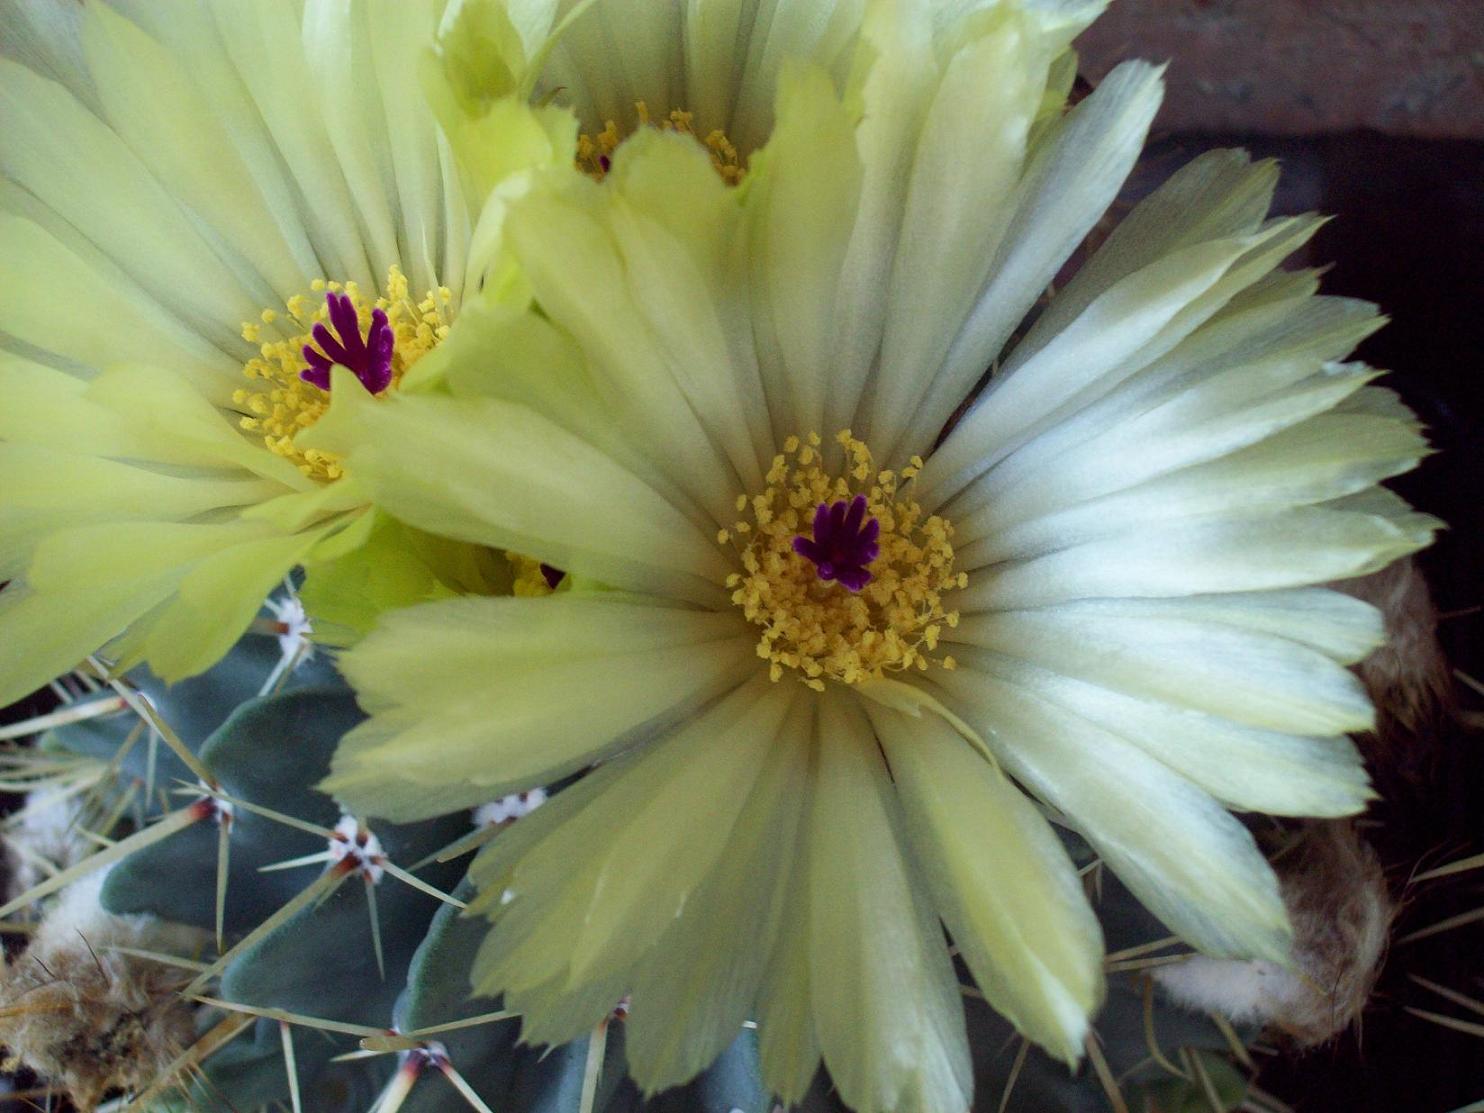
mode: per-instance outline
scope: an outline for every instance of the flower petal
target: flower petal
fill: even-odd
[[[1102,934],[1073,864],[1046,820],[1023,794],[938,716],[928,714],[915,719],[877,705],[866,705],[883,744],[904,810],[907,836],[926,876],[937,909],[991,1007],[1055,1056],[1071,1064],[1080,1058],[1091,1015],[1103,997]]]
[[[186,372],[215,402],[226,403],[241,377],[241,366],[184,325],[104,258],[83,258],[31,220],[0,211],[0,280],[7,294],[0,304],[0,329],[39,350],[53,353],[88,368],[100,369],[119,362],[143,361],[163,363]]]
[[[970,1105],[973,1086],[964,1027],[962,1000],[937,920],[914,867],[904,853],[901,813],[871,727],[854,696],[829,692],[820,705],[819,774],[810,821],[810,986],[814,1023],[827,1067],[842,1099],[859,1113],[965,1113]]]
[[[1243,513],[1321,503],[1365,490],[1383,479],[1410,469],[1430,451],[1415,419],[1361,412],[1374,388],[1356,391],[1365,373],[1344,374],[1338,368],[1248,409],[1178,433],[1171,429],[1126,441],[1121,437],[1101,439],[1097,448],[1067,454],[1039,480],[1028,478],[962,521],[960,558],[968,569],[1008,558],[1025,557],[1134,527],[1217,513]],[[1130,433],[1148,432],[1148,424],[1135,419]],[[1028,503],[1027,490],[1041,497]]]
[[[1167,342],[1163,339],[1192,307],[1218,286],[1250,251],[1260,246],[1255,237],[1238,237],[1195,245],[1162,257],[1108,289],[1055,338],[1022,363],[1018,350],[1006,368],[932,456],[922,474],[923,497],[939,506],[1065,411],[1097,399],[1151,360],[1146,357],[1149,346]]]
[[[398,395],[378,401],[358,390],[346,371],[336,369],[348,380],[332,391],[332,410],[298,442],[331,450],[345,458],[347,471],[370,488],[378,505],[404,521],[438,535],[527,553],[558,567],[625,588],[718,605],[724,600],[720,586],[730,570],[716,542],[645,483],[584,441],[525,407],[490,399]]]
[[[0,675],[0,697],[11,703],[69,669],[123,632],[126,627],[168,601],[194,566],[218,553],[264,537],[265,529],[237,522],[207,525],[154,521],[124,521],[55,530],[37,544],[23,581],[9,585],[0,597],[0,644],[26,647],[25,655],[10,654]],[[223,636],[235,640],[251,617],[251,613],[233,630],[234,616],[208,615],[201,627],[189,632],[192,641]]]
[[[1362,760],[1353,743],[1346,736],[1306,737],[1250,727],[1161,700],[1121,692],[1009,656],[968,648],[955,651],[961,666],[988,673],[1024,689],[1124,739],[1231,808],[1280,815],[1333,817],[1356,814],[1374,797]]]
[[[633,1077],[648,1093],[683,1082],[707,1066],[732,1042],[750,1015],[786,910],[808,792],[808,765],[813,714],[812,700],[797,698],[712,872],[686,902],[678,918],[634,976],[625,1047]]]
[[[822,430],[836,335],[835,304],[860,191],[861,167],[856,150],[852,115],[840,100],[828,75],[820,69],[800,66],[784,69],[778,89],[778,122],[766,147],[753,156],[748,185],[748,293],[764,388],[773,420],[775,445],[788,436]]]
[[[202,330],[207,339],[229,351],[241,344],[237,324],[253,318],[261,308],[196,231],[197,226],[116,135],[62,88],[5,59],[0,59],[0,130],[7,138],[0,150],[0,171],[41,199],[63,220],[71,223],[156,300]]]
[[[1076,599],[1123,596],[1157,598],[1293,587],[1364,575],[1428,544],[1439,523],[1425,515],[1410,514],[1404,506],[1353,497],[1317,507],[1303,507],[1260,516],[1226,516],[1165,523],[1083,543],[1025,561],[980,570],[955,602],[966,615],[988,610],[1035,608]]]
[[[975,307],[892,454],[881,444],[882,459],[925,450],[997,356],[1012,332],[1078,244],[1112,202],[1137,157],[1162,96],[1161,70],[1143,63],[1125,63],[1108,75],[1095,91],[1054,127],[1032,156],[1015,196],[1016,213]]]
[[[1203,153],[1181,168],[1127,214],[1065,286],[1060,287],[1015,353],[1022,362],[1070,324],[1092,301],[1122,280],[1167,254],[1196,244],[1256,233],[1265,221],[1278,179],[1278,167],[1273,159],[1252,163],[1246,151],[1225,149]]]
[[[297,207],[311,236],[322,265],[340,281],[355,281],[366,290],[376,289],[382,276],[373,268],[359,222],[362,217],[329,133],[322,99],[314,90],[315,61],[308,57],[302,17],[297,5],[281,2],[263,5],[245,5],[232,0],[207,0],[237,79],[250,96],[256,124],[268,134],[301,197],[308,200]]]
[[[620,747],[654,737],[747,677],[746,662],[755,656],[754,642],[735,615],[679,609],[654,600],[566,595],[540,599],[468,598],[411,608],[385,617],[377,631],[343,657],[342,666],[372,718],[345,738],[326,786],[359,813],[403,820],[441,814],[559,778]],[[439,756],[431,765],[421,759],[431,752]]]
[[[1176,617],[1118,615],[1073,605],[1029,611],[1012,611],[966,616],[951,634],[952,639],[1136,696],[1184,707],[1263,729],[1317,736],[1372,729],[1374,713],[1360,680],[1340,664],[1307,647],[1273,635]]]
[[[252,173],[219,118],[215,117],[179,56],[105,3],[86,6],[81,32],[91,74],[108,123],[159,181],[168,183],[172,194],[190,207],[245,264],[242,269],[258,300],[265,305],[303,290],[315,265],[312,248],[302,233],[290,241],[254,181]]]
[[[923,369],[940,367],[986,281],[1016,207],[1016,184],[1021,176],[1030,130],[1045,91],[1050,64],[1058,44],[1041,37],[1033,14],[1003,19],[949,57],[917,139],[910,186],[901,217],[901,230],[886,300],[880,364],[867,428],[889,460],[899,434],[933,380]]]
[[[0,543],[7,548],[28,546],[58,528],[106,521],[139,520],[182,521],[214,511],[248,506],[282,493],[282,486],[261,478],[221,473],[174,475],[105,458],[64,453],[22,444],[0,442],[0,470],[6,479],[0,490]]]
[[[970,513],[986,512],[1009,487],[1053,474],[1060,460],[1078,461],[1088,443],[1103,438],[1119,438],[1124,427],[1143,422],[1135,464],[1149,457],[1159,462],[1168,444],[1176,461],[1197,462],[1228,452],[1281,427],[1286,414],[1313,412],[1291,403],[1312,398],[1328,379],[1340,388],[1334,398],[1363,383],[1370,373],[1354,367],[1328,368],[1380,325],[1374,306],[1346,299],[1315,297],[1312,276],[1275,272],[1241,293],[1173,350],[1127,379],[1101,399],[1057,421],[1008,454],[953,503],[960,524]],[[1225,438],[1212,443],[1201,435],[1215,422]],[[1099,457],[1104,468],[1124,463]]]
[[[821,1059],[818,1036],[812,1014],[810,957],[813,946],[809,895],[811,883],[809,823],[817,775],[810,760],[803,772],[804,810],[796,836],[795,855],[785,891],[783,912],[760,988],[758,1001],[759,1053],[765,1081],[787,1105],[802,1101],[818,1071]],[[812,743],[804,751],[812,757]],[[806,725],[812,731],[813,721]]]
[[[264,600],[326,531],[322,529],[308,533],[264,538],[246,542],[204,558],[183,577],[172,601],[151,623],[143,648],[153,671],[168,683],[200,673],[225,656],[261,608]]]
[[[629,442],[654,460],[718,526],[731,515],[731,500],[739,489],[739,480],[713,442],[707,426],[676,382],[672,362],[649,324],[611,227],[614,187],[603,188],[572,173],[559,190],[533,192],[513,203],[504,227],[505,239],[515,254],[543,312],[580,343],[600,397]],[[678,285],[682,276],[649,274],[650,279],[666,282],[662,295],[681,300],[697,294]],[[682,352],[682,360],[702,355],[704,351]]]
[[[857,98],[862,106],[854,137],[862,165],[860,199],[837,293],[837,325],[831,388],[823,428],[832,431],[854,426],[868,379],[878,361],[885,318],[889,284],[916,152],[916,140],[939,77],[930,14],[922,5],[876,4],[867,9],[857,50],[858,87],[847,90],[847,100]]]
[[[500,957],[476,973],[482,984],[523,989],[564,978],[566,990],[606,981],[634,968],[674,924],[694,892],[711,873],[763,767],[795,694],[757,677],[630,761],[578,812],[547,833],[498,878],[481,869],[475,878],[482,891],[500,893],[490,947]]]
[[[1210,954],[1262,958],[1283,964],[1288,962],[1290,929],[1274,875],[1248,831],[1208,795],[1116,735],[1038,698],[1034,689],[1009,684],[977,668],[940,673],[942,687],[989,744],[1006,771],[1044,801],[1063,812],[1141,902],[1186,941]]]

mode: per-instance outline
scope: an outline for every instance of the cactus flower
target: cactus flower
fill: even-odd
[[[382,398],[443,338],[461,303],[472,220],[447,147],[420,89],[417,60],[433,38],[442,2],[235,3],[26,5],[6,15],[0,35],[0,274],[6,294],[0,301],[0,584],[0,705],[19,697],[103,647],[124,666],[144,658],[169,680],[200,672],[226,652],[288,570],[305,564],[317,638],[349,639],[378,607],[489,588],[494,556],[422,536],[377,512],[333,456],[304,450],[297,441],[328,405],[331,366],[350,368],[352,388]]]
[[[1378,612],[1319,584],[1368,572],[1424,545],[1437,525],[1377,485],[1425,454],[1417,423],[1365,365],[1340,361],[1379,323],[1372,306],[1317,294],[1316,275],[1278,269],[1320,221],[1266,218],[1277,170],[1231,150],[1204,155],[1135,207],[1069,282],[1048,288],[1119,191],[1162,96],[1157,68],[1128,63],[1066,111],[1065,17],[1098,4],[877,4],[834,54],[775,59],[768,34],[724,29],[777,80],[753,150],[726,112],[665,130],[606,116],[608,101],[690,108],[715,76],[688,53],[728,7],[598,2],[562,38],[560,76],[585,135],[615,123],[598,161],[538,174],[518,196],[500,196],[503,281],[470,302],[440,352],[441,391],[375,401],[342,387],[310,442],[341,456],[381,503],[426,531],[518,551],[572,573],[571,589],[547,598],[460,599],[393,612],[343,660],[369,718],[342,741],[327,788],[362,813],[413,820],[591,770],[486,848],[470,872],[492,925],[471,977],[523,1015],[528,1040],[572,1040],[628,996],[627,1059],[650,1092],[692,1077],[755,1020],[766,1080],[786,1103],[801,1098],[822,1059],[843,1101],[861,1113],[952,1113],[969,1108],[972,1084],[960,993],[944,930],[988,1002],[1058,1058],[1077,1059],[1103,991],[1101,934],[1050,818],[1077,831],[1170,930],[1205,953],[1287,960],[1290,931],[1272,872],[1233,810],[1330,817],[1360,811],[1371,791],[1347,732],[1366,729],[1373,711],[1348,666],[1380,641]],[[779,30],[810,12],[848,5],[762,4]],[[724,126],[746,167],[730,175],[708,135]]]

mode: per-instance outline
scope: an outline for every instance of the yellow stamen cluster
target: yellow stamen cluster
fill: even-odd
[[[886,672],[956,666],[952,656],[932,657],[944,628],[958,625],[959,613],[945,608],[944,595],[967,585],[967,574],[953,571],[952,525],[939,516],[926,516],[907,490],[923,463],[917,456],[900,472],[875,469],[868,447],[846,430],[836,437],[842,462],[835,470],[827,466],[820,436],[789,437],[771,465],[762,494],[737,497],[737,511],[751,514],[718,533],[718,542],[738,545],[743,570],[728,577],[732,601],[763,631],[756,650],[777,682],[787,668],[799,671],[808,687],[822,691],[827,678],[849,683],[882,678]],[[795,536],[811,537],[816,506],[865,495],[869,514],[880,523],[879,555],[869,568],[872,578],[859,593],[820,579],[815,564],[792,550]]]
[[[542,562],[534,558],[518,553],[508,552],[507,557],[514,571],[512,594],[518,597],[542,597],[552,595],[557,589],[551,586],[542,570]]]
[[[717,172],[728,185],[738,185],[745,172],[739,153],[721,129],[715,129],[702,138],[694,131],[694,114],[680,109],[671,110],[668,116],[657,122],[652,119],[646,102],[640,101],[635,105],[639,126],[652,126],[664,130],[697,137],[711,154],[712,163]],[[577,169],[597,180],[602,180],[607,174],[613,154],[623,139],[614,121],[609,120],[596,135],[581,134],[579,138],[576,161]]]
[[[370,326],[373,309],[382,308],[395,337],[391,389],[395,389],[405,372],[449,333],[451,293],[447,288],[438,288],[414,303],[407,279],[396,265],[389,270],[383,296],[368,301],[355,282],[341,283],[316,279],[311,285],[312,295],[295,295],[286,302],[287,318],[270,308],[263,311],[260,322],[244,323],[241,336],[260,345],[260,355],[248,361],[243,371],[257,386],[235,390],[232,402],[243,411],[241,428],[260,435],[269,450],[292,461],[304,474],[319,480],[335,480],[343,473],[335,455],[295,446],[295,436],[315,423],[329,406],[330,394],[299,377],[308,365],[301,349],[312,342],[313,325],[327,321],[326,291],[347,294],[356,308],[363,338]],[[264,338],[265,325],[273,329],[277,337]]]

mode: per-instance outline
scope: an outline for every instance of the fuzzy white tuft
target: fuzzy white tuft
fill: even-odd
[[[545,789],[539,787],[531,790],[505,796],[499,800],[482,805],[475,809],[472,818],[477,827],[500,824],[520,818],[528,814],[546,801],[547,795]]]
[[[1379,861],[1349,822],[1310,822],[1277,862],[1284,902],[1294,927],[1293,968],[1285,969],[1269,962],[1198,958],[1156,969],[1153,977],[1176,1002],[1193,1009],[1218,1013],[1237,1023],[1254,1023],[1282,1032],[1300,1046],[1316,1046],[1340,1034],[1360,1016],[1379,971],[1394,911]]]
[[[181,956],[197,955],[206,945],[207,933],[140,915],[118,916],[104,911],[99,901],[104,872],[68,887],[43,920],[27,949],[0,970],[0,996],[9,1010],[0,1020],[0,1040],[12,1050],[13,1059],[63,1087],[78,1108],[91,1111],[108,1091],[144,1089],[195,1038],[194,1008],[176,993],[190,976],[167,964],[120,953],[118,947]]]

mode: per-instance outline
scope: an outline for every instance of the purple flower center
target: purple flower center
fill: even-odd
[[[794,552],[812,561],[821,580],[838,582],[852,592],[859,592],[873,578],[867,566],[878,557],[880,522],[875,518],[866,516],[867,500],[862,494],[851,499],[819,504],[814,517],[812,540],[801,535],[795,537],[792,544]]]
[[[321,322],[311,332],[319,348],[309,344],[303,346],[302,353],[310,366],[299,373],[301,379],[323,390],[330,390],[331,369],[335,364],[351,370],[369,393],[376,395],[387,389],[392,380],[392,359],[396,339],[384,311],[378,308],[373,311],[371,324],[365,338],[361,337],[359,315],[349,295],[328,292],[326,298],[330,321],[334,328],[334,333]]]

